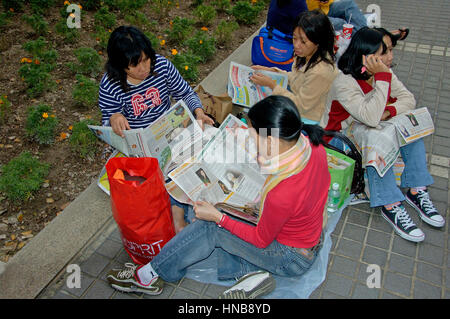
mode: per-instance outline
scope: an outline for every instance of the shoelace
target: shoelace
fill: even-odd
[[[138,266],[131,263],[125,263],[125,269],[119,272],[117,276],[121,279],[125,279],[129,278],[134,275],[135,270],[137,267]]]
[[[418,190],[417,198],[419,199],[421,207],[422,207],[427,210],[424,212],[427,214],[435,212],[437,212],[437,211],[430,199],[428,192],[422,190]]]
[[[410,217],[405,208],[401,206],[393,206],[393,208],[392,209],[395,214],[396,224],[398,219],[405,230],[411,227],[414,227],[415,225],[413,221]]]

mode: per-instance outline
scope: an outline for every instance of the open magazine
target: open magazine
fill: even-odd
[[[188,160],[169,173],[169,177],[182,191],[173,185],[168,191],[177,200],[183,202],[182,198],[177,197],[176,191],[184,198],[184,202],[191,203],[198,200],[207,201],[223,211],[252,223],[256,224],[258,220],[260,192],[266,179],[260,172],[256,159],[256,146],[250,137],[248,128],[245,124],[233,115],[229,114],[216,133],[197,156]]]
[[[381,121],[376,129],[355,121],[348,127],[344,133],[353,141],[362,154],[363,162],[363,166],[373,166],[381,177],[394,165],[400,153],[400,147],[434,133],[434,125],[431,116],[426,107],[423,107],[400,114],[386,121]]]
[[[272,91],[270,88],[257,85],[250,80],[250,77],[256,72],[262,73],[270,77],[276,81],[276,83],[284,88],[287,88],[288,81],[288,77],[286,73],[281,73],[262,70],[255,70],[250,67],[233,62],[231,62],[230,65],[228,83],[228,94],[232,99],[232,103],[248,107],[250,107],[259,101],[270,95]]]
[[[166,178],[168,172],[192,156],[193,152],[199,152],[202,148],[203,138],[207,137],[208,130],[204,133],[184,102],[181,100],[175,104],[162,116],[146,128],[123,130],[125,137],[123,138],[114,133],[111,127],[107,126],[99,126],[87,125],[97,137],[115,148],[127,157],[154,157],[158,159],[159,165]]]

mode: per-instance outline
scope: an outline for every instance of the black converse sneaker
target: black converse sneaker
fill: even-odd
[[[140,292],[151,295],[158,295],[162,292],[164,283],[162,279],[159,277],[154,278],[147,286],[141,283],[136,275],[136,271],[138,266],[131,263],[125,263],[125,269],[114,269],[109,272],[107,276],[107,280],[113,288],[123,292]]]
[[[219,297],[219,299],[254,299],[261,296],[265,295],[269,293],[275,289],[275,280],[268,272],[264,271],[257,271],[245,275],[239,279],[237,283],[227,290],[222,293]]]
[[[444,226],[445,222],[444,218],[440,215],[430,199],[429,194],[426,190],[418,190],[417,195],[412,195],[409,189],[406,195],[406,200],[413,208],[419,212],[419,217],[425,222],[435,227],[440,227]]]
[[[389,210],[382,206],[381,211],[382,216],[393,226],[395,231],[403,238],[415,242],[420,242],[424,240],[425,236],[423,232],[416,226],[410,217],[404,206],[401,204],[397,206],[394,206]]]

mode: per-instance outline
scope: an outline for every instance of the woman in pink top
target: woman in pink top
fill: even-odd
[[[252,128],[251,133],[256,139],[258,150],[258,161],[262,172],[268,176],[261,192],[259,220],[256,226],[232,218],[224,214],[207,202],[195,202],[194,209],[197,220],[186,227],[162,248],[161,252],[147,265],[141,266],[130,264],[123,270],[112,270],[107,277],[112,287],[121,291],[154,294],[162,293],[163,281],[173,282],[180,280],[185,274],[188,267],[210,256],[214,250],[219,248],[218,276],[221,281],[242,277],[238,282],[220,296],[227,298],[253,298],[268,293],[274,289],[275,283],[271,273],[283,276],[300,276],[310,268],[316,257],[319,249],[326,201],[330,182],[325,149],[321,144],[323,131],[319,126],[302,124],[300,115],[293,101],[284,96],[270,96],[251,107],[248,113]]]

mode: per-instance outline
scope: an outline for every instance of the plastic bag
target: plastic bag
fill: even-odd
[[[152,260],[175,234],[169,196],[164,185],[164,178],[158,164],[157,159],[148,157],[142,158],[118,157],[110,159],[106,165],[106,169],[110,186],[110,195],[112,212],[121,234],[123,244],[125,249],[135,263],[140,264],[145,264]]]

